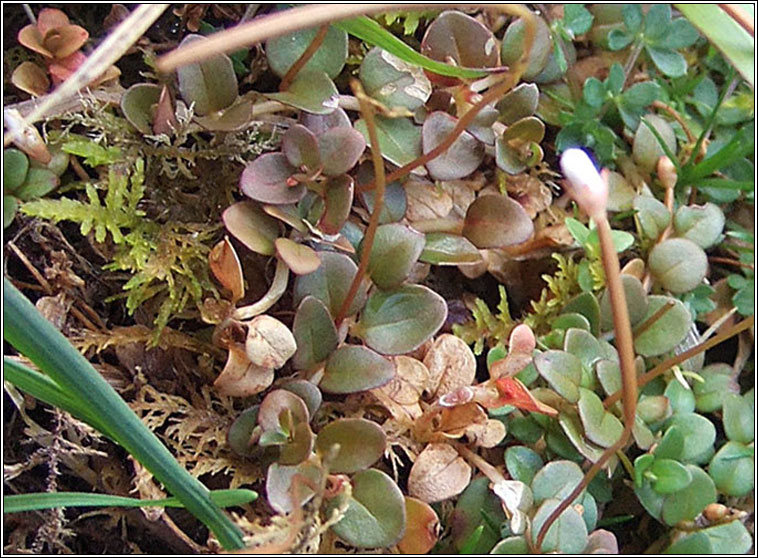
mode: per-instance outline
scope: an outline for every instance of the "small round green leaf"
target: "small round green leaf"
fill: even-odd
[[[556,499],[560,500],[568,496],[579,484],[583,478],[584,474],[579,466],[574,462],[563,460],[557,460],[549,463],[539,470],[535,475],[532,481],[531,486],[535,503],[539,503],[547,499]],[[582,494],[577,498],[581,498]]]
[[[338,92],[335,85],[328,75],[319,71],[305,71],[301,70],[286,91],[275,93],[267,93],[266,96],[280,102],[305,111],[316,114],[327,114],[332,112],[338,107]]]
[[[18,208],[18,199],[10,195],[3,195],[3,228],[7,228],[12,222],[15,217],[16,212]]]
[[[537,370],[548,382],[553,389],[572,403],[576,403],[580,396],[579,387],[582,377],[582,364],[579,358],[565,351],[548,350],[535,356],[534,363]]]
[[[394,377],[395,371],[394,363],[366,347],[355,345],[345,345],[331,353],[327,360],[323,377],[319,386],[325,392],[343,394],[369,390],[387,383]]]
[[[419,257],[420,261],[437,265],[466,265],[478,263],[483,260],[479,251],[466,237],[445,233],[426,233],[424,248]]]
[[[529,53],[529,65],[521,78],[530,79],[540,74],[547,64],[552,48],[552,43],[549,28],[542,17],[535,17],[537,26],[536,35]],[[501,45],[501,58],[504,65],[512,66],[519,61],[525,49],[524,29],[525,25],[523,20],[520,18],[515,20],[508,26]]]
[[[322,395],[318,387],[309,381],[297,379],[299,380],[293,380],[281,385],[282,389],[289,391],[300,397],[305,403],[309,413],[309,417],[313,418],[316,412],[322,404]]]
[[[432,93],[432,86],[422,69],[406,62],[379,47],[374,47],[364,58],[360,67],[359,78],[367,94],[389,107],[404,107],[412,111],[424,105]]]
[[[4,169],[3,178],[3,187],[5,192],[12,193],[23,183],[29,168],[29,161],[27,156],[21,151],[17,149],[12,148],[3,150],[3,165]]]
[[[259,202],[275,204],[285,204],[298,202],[306,193],[305,185],[297,183],[291,186],[288,181],[297,169],[291,165],[283,153],[278,152],[263,154],[247,165],[241,175],[240,180],[240,188],[245,195]]]
[[[660,201],[652,196],[644,195],[640,195],[633,198],[632,205],[637,212],[637,217],[643,234],[650,239],[657,239],[671,221],[671,214],[666,206]]]
[[[710,461],[709,468],[709,473],[719,491],[730,496],[741,497],[753,492],[755,471],[754,448],[735,442],[730,441],[723,445]]]
[[[660,494],[672,494],[680,491],[687,487],[692,480],[692,474],[686,467],[677,461],[670,459],[656,459],[650,468],[646,471],[645,475],[651,480],[654,490]]]
[[[278,222],[267,215],[253,201],[237,202],[226,209],[222,215],[222,219],[228,231],[237,239],[254,252],[264,255],[274,255],[274,241],[279,233],[279,227]]]
[[[420,255],[424,247],[424,235],[405,225],[397,223],[379,225],[376,231],[369,261],[368,271],[374,283],[383,290],[398,286],[407,278]]]
[[[122,96],[120,106],[123,113],[126,118],[137,130],[143,134],[153,134],[153,114],[152,109],[159,101],[161,93],[161,88],[158,84],[141,83],[133,85],[126,90]]]
[[[470,16],[457,11],[444,11],[428,27],[421,44],[421,53],[435,60],[446,62],[451,58],[457,66],[472,68],[480,68],[496,66],[499,60],[498,44],[490,30],[484,25]]]
[[[335,534],[351,545],[360,548],[384,548],[397,543],[403,535],[406,521],[405,506],[403,494],[391,478],[384,473],[375,469],[368,469],[355,474],[351,481],[353,488],[349,506],[343,517],[332,529]]]
[[[600,308],[596,297],[591,292],[584,292],[570,299],[563,308],[561,314],[570,313],[578,313],[582,315],[589,321],[590,327],[589,331],[595,335],[599,335],[600,313]]]
[[[505,450],[505,461],[509,476],[530,486],[536,473],[543,467],[544,463],[541,457],[533,450],[525,446],[511,446]]]
[[[604,409],[602,402],[598,396],[593,392],[584,388],[579,388],[580,394],[578,405],[578,409],[586,437],[591,441],[603,447],[609,447],[615,443],[620,437],[624,429],[623,425],[619,419]]]
[[[521,536],[513,536],[505,538],[496,544],[490,552],[490,554],[524,555],[528,555],[530,551],[524,536],[520,535]]]
[[[591,370],[595,362],[605,357],[604,352],[597,338],[584,329],[570,328],[566,332],[563,349],[568,352],[579,358],[586,369]]]
[[[690,413],[695,411],[695,396],[692,390],[682,385],[678,380],[674,379],[669,382],[663,395],[669,399],[673,413]]]
[[[256,405],[244,410],[231,425],[227,434],[227,441],[232,450],[238,454],[244,456],[249,456],[253,455],[254,446],[251,442],[251,437],[254,429],[257,425],[257,420],[259,405]]]
[[[283,77],[309,46],[317,34],[318,30],[314,28],[299,31],[270,39],[266,43],[265,47],[266,55],[270,68],[276,75]],[[323,72],[331,78],[335,78],[341,71],[346,61],[348,50],[348,40],[347,33],[330,25],[323,42],[300,72],[319,71]]]
[[[732,368],[728,364],[722,363],[714,363],[704,368],[698,373],[705,382],[696,382],[692,385],[696,400],[696,408],[699,412],[708,413],[721,409],[724,397],[730,393],[739,393],[739,386],[732,377]]]
[[[640,280],[633,276],[626,274],[621,274],[621,279],[624,292],[631,326],[636,326],[646,315],[648,307],[648,295]],[[600,298],[599,304],[600,310],[600,327],[601,331],[609,331],[613,329],[613,314],[608,290],[606,289]]]
[[[304,126],[300,124],[293,124],[282,137],[282,151],[286,157],[289,164],[298,169],[303,169],[312,171],[318,168],[321,162],[316,136]]]
[[[705,276],[708,266],[707,256],[701,247],[688,239],[680,238],[673,238],[656,245],[651,251],[648,258],[648,266],[655,279],[666,289],[674,293],[684,293],[690,291],[699,285]]]
[[[666,496],[661,511],[661,519],[668,525],[674,525],[684,520],[693,520],[709,504],[717,500],[716,488],[711,478],[701,468],[694,465],[685,466],[692,476],[692,480],[685,489]]]
[[[346,255],[333,252],[320,252],[321,264],[317,270],[309,274],[298,276],[294,283],[294,298],[295,304],[299,304],[307,295],[311,295],[320,300],[328,309],[332,317],[335,317],[344,301],[357,270],[357,265]],[[361,288],[351,304],[347,314],[349,316],[354,314],[363,307],[366,299],[366,288]]]
[[[681,206],[674,216],[674,228],[677,236],[691,240],[704,249],[709,248],[719,240],[725,224],[725,216],[720,207],[712,203],[707,203],[702,206]]]
[[[701,531],[697,531],[678,539],[669,546],[664,552],[664,554],[686,555],[698,555],[721,554],[714,552],[711,541],[706,534]]]
[[[289,268],[294,274],[301,275],[311,273],[319,267],[321,261],[317,252],[308,246],[294,241],[288,238],[277,238],[274,242],[277,255]]]
[[[671,403],[668,397],[661,395],[656,396],[642,396],[638,402],[637,411],[638,417],[648,424],[654,424],[666,419],[672,414],[672,408]]]
[[[572,507],[567,507],[555,521],[548,530],[541,548],[542,552],[556,551],[565,554],[580,554],[586,546],[588,541],[587,527],[581,515]],[[542,503],[535,514],[532,527],[532,535],[535,543],[536,537],[547,519],[560,504],[560,500],[551,498]]]
[[[354,181],[349,175],[339,175],[328,179],[324,185],[325,191],[324,196],[325,210],[319,221],[318,228],[327,235],[334,235],[340,232],[348,218],[352,207],[354,195]]]
[[[236,75],[230,58],[223,53],[203,61],[180,66],[177,70],[179,89],[183,99],[189,104],[194,104],[194,113],[200,115],[204,115],[221,110],[232,105],[238,94],[238,85]],[[191,43],[208,40],[200,35],[189,34],[180,42],[180,47]]]
[[[716,437],[716,430],[712,422],[701,415],[694,413],[684,413],[673,415],[669,423],[671,427],[676,427],[682,431],[684,443],[680,458],[684,462],[699,462],[701,457],[712,447]]]
[[[464,220],[463,235],[478,248],[500,248],[524,242],[530,238],[534,232],[533,223],[524,209],[518,202],[501,195],[484,195],[479,197],[469,206]]]
[[[31,166],[28,170],[23,184],[15,190],[14,196],[23,201],[29,201],[44,196],[56,188],[60,184],[60,179],[55,173],[48,169]]]
[[[648,308],[643,323],[650,318],[665,305],[670,304],[671,308],[661,316],[653,323],[634,338],[634,350],[640,355],[647,357],[655,356],[666,353],[676,347],[686,336],[691,326],[692,318],[688,308],[680,301],[670,297],[656,295],[648,296]]]
[[[442,297],[427,287],[416,285],[403,285],[395,289],[387,291],[377,289],[371,293],[358,323],[357,333],[370,347],[383,354],[394,355],[406,353],[415,349],[433,336],[443,324],[447,315],[447,305]]]
[[[328,130],[318,136],[318,148],[323,168],[323,173],[327,176],[335,176],[343,174],[353,168],[366,148],[366,142],[361,133],[350,127],[336,127]]]
[[[747,399],[737,394],[727,394],[723,400],[723,423],[725,432],[730,441],[748,444],[754,441],[754,426],[755,420],[753,407]]]
[[[336,456],[330,463],[330,471],[334,473],[353,473],[368,468],[381,458],[386,446],[386,436],[380,426],[369,420],[357,418],[344,418],[330,422],[319,433],[316,440],[316,449],[323,454],[327,454],[335,443],[339,445],[339,450]]]
[[[410,118],[389,118],[376,115],[375,120],[378,141],[382,156],[390,162],[398,166],[402,166],[421,156],[422,136],[422,126],[416,126]],[[364,137],[370,147],[370,140],[365,121],[361,119],[355,122],[355,127]]]
[[[641,121],[634,136],[632,151],[634,161],[646,172],[652,172],[656,167],[659,158],[666,154],[655,136],[644,122]],[[671,152],[676,153],[676,138],[673,129],[667,121],[657,115],[649,114],[643,117],[656,129]]]
[[[462,178],[470,174],[479,167],[484,157],[484,146],[468,132],[463,132],[448,149],[427,163],[426,166],[433,178],[439,180],[452,180]],[[457,120],[453,116],[441,111],[436,111],[429,115],[424,122],[422,129],[422,147],[425,154],[430,152],[443,142],[450,134],[457,124]]]
[[[505,124],[510,125],[523,118],[533,115],[537,110],[539,99],[539,90],[536,84],[530,83],[521,83],[505,95],[494,107],[499,111],[500,116],[499,120]]]

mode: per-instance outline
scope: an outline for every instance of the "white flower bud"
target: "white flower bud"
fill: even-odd
[[[572,186],[568,191],[571,196],[590,217],[599,218],[605,213],[608,197],[608,185],[597,170],[587,154],[582,149],[572,148],[564,151],[560,161],[562,172]]]

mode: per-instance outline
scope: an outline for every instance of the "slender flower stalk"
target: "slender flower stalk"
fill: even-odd
[[[569,149],[561,157],[561,169],[568,180],[567,189],[569,194],[576,202],[596,223],[601,250],[601,254],[612,308],[616,345],[619,355],[623,389],[624,429],[619,439],[602,454],[585,475],[581,483],[560,503],[543,524],[536,538],[535,548],[539,550],[550,527],[564,510],[568,508],[575,499],[603,467],[611,456],[624,447],[631,435],[635,419],[637,396],[637,381],[634,360],[633,338],[623,286],[621,281],[619,261],[612,241],[611,230],[606,211],[608,196],[607,173],[599,174],[585,152],[579,149]]]

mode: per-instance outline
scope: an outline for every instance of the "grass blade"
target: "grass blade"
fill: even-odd
[[[754,88],[755,74],[755,64],[754,60],[755,48],[754,38],[731,17],[716,4],[673,4],[677,9],[729,60],[749,84]],[[736,6],[740,9],[748,10],[752,7],[748,4]],[[755,18],[753,12],[750,18]]]
[[[73,397],[47,376],[25,366],[4,355],[4,379],[39,400],[66,411],[76,418],[88,423],[102,433],[113,439],[112,435],[107,432],[107,426],[100,422],[97,418],[89,412],[89,408],[80,404],[79,400]]]
[[[171,493],[182,501],[188,510],[209,527],[226,549],[241,549],[244,545],[240,531],[234,524],[210,499],[208,489],[186,471],[161,442],[140,420],[118,394],[78,351],[36,309],[8,280],[4,277],[4,338],[20,352],[29,358],[58,385],[81,405],[89,407],[90,411],[107,430],[108,435],[112,437],[152,473]]]
[[[470,79],[480,78],[489,74],[488,70],[458,67],[433,60],[419,53],[396,37],[375,21],[365,16],[334,23],[333,25],[358,38],[370,44],[378,46],[410,64],[416,65],[440,75]]]
[[[39,493],[4,496],[3,501],[3,514],[45,509],[68,507],[162,507],[183,508],[184,504],[177,497],[150,500],[93,493],[75,492],[54,492],[50,493]],[[210,498],[219,508],[243,505],[253,501],[258,497],[257,493],[251,490],[243,489],[233,489],[229,490],[216,490],[209,493]]]

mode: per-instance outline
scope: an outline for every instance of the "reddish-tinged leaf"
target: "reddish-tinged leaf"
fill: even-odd
[[[164,84],[156,107],[152,127],[155,134],[171,134],[173,130],[177,128],[177,121],[175,116],[174,105],[168,87]]]
[[[313,133],[304,126],[299,124],[295,124],[289,128],[282,138],[282,151],[291,165],[301,170],[313,171],[320,165],[321,161],[319,154],[319,148],[316,137]]]
[[[54,54],[55,58],[61,59],[69,56],[80,49],[85,43],[89,36],[87,31],[82,27],[75,25],[64,25],[48,32],[44,35],[43,44],[45,48]]]
[[[86,56],[81,51],[77,51],[65,58],[58,59],[47,68],[53,78],[52,80],[54,85],[58,85],[70,77],[86,60]]]
[[[53,54],[42,45],[42,35],[36,26],[32,25],[28,25],[22,28],[17,37],[18,42],[25,47],[46,57],[47,58],[53,58]]]
[[[11,77],[11,81],[13,85],[25,92],[38,97],[46,94],[50,87],[50,82],[44,70],[34,63],[27,61],[19,65],[14,71]]]
[[[244,282],[241,265],[235,250],[227,236],[211,250],[209,257],[209,265],[214,275],[223,286],[232,292],[232,300],[236,301],[244,297]]]
[[[353,128],[349,127],[336,127],[328,130],[318,136],[318,147],[324,174],[328,176],[335,176],[343,174],[355,166],[366,147],[366,142],[362,134]]]
[[[70,21],[67,15],[61,10],[53,8],[45,8],[38,14],[36,27],[42,36],[46,35],[51,30],[63,26],[69,25]]]
[[[334,235],[339,233],[349,216],[352,205],[354,193],[354,181],[349,175],[340,175],[329,179],[325,185],[325,192],[324,196],[325,210],[319,222],[318,227],[322,232],[328,235]]]
[[[500,394],[500,398],[497,404],[491,408],[496,408],[508,404],[523,410],[541,413],[550,416],[557,417],[559,412],[547,405],[537,400],[521,382],[515,378],[504,377],[495,380],[495,384]]]
[[[302,199],[306,192],[305,186],[301,184],[290,186],[287,181],[297,170],[290,164],[284,154],[278,152],[263,154],[247,165],[240,178],[240,187],[243,193],[253,199],[266,203],[278,204],[295,203]]]

